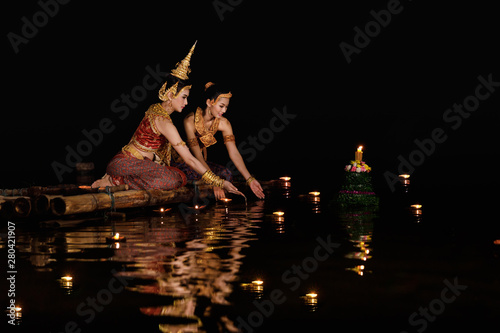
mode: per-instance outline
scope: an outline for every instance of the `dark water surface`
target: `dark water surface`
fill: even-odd
[[[399,193],[382,196],[379,211],[337,209],[329,206],[333,192],[322,188],[318,203],[309,195],[307,186],[289,191],[277,189],[267,193],[266,201],[249,201],[248,206],[239,197],[227,204],[213,203],[197,213],[182,215],[176,205],[162,215],[151,208],[128,212],[126,220],[104,220],[100,214],[81,220],[52,220],[41,223],[16,221],[16,303],[22,308],[15,326],[7,325],[9,330],[31,332],[237,332],[285,332],[366,332],[377,329],[386,332],[411,332],[486,331],[500,319],[500,288],[499,247],[492,242],[500,237],[498,223],[485,219],[486,213],[467,208],[451,188],[449,193],[428,193],[418,201],[423,204],[422,215],[415,216],[408,205],[416,203],[414,197]],[[108,240],[116,231],[127,240],[118,243]],[[5,251],[7,228],[3,224],[1,245]],[[2,295],[9,286],[2,284]]]

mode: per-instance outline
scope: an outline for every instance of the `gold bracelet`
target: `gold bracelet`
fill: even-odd
[[[213,185],[218,187],[223,188],[224,183],[224,179],[221,178],[214,174],[211,170],[207,170],[202,176],[201,180],[205,182],[206,184]]]
[[[246,180],[246,184],[249,185],[250,185],[251,182],[255,180],[255,177],[251,176]]]

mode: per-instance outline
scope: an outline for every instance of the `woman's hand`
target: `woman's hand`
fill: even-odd
[[[228,181],[224,181],[224,183],[223,185],[225,190],[229,191],[228,192],[244,196],[244,194],[237,189],[232,183]]]
[[[219,187],[215,186],[213,188],[215,199],[218,200],[225,198],[225,193],[223,189]]]
[[[251,181],[249,185],[254,194],[260,199],[264,199],[265,197],[263,190],[259,182],[255,179],[252,181]]]

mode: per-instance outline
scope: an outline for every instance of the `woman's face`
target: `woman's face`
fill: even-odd
[[[219,118],[223,116],[223,114],[227,111],[229,104],[230,100],[226,97],[223,97],[218,100],[216,104],[209,104],[210,102],[211,101],[207,100],[207,104],[211,105],[210,111],[213,117]]]
[[[188,100],[187,99],[189,95],[190,91],[189,89],[184,89],[178,96],[172,99],[171,100],[171,104],[174,110],[178,112],[182,112],[183,108],[188,104]]]

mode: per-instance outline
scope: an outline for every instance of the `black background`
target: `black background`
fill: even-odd
[[[199,90],[206,81],[224,82],[232,87],[233,96],[227,117],[231,122],[239,143],[269,127],[275,108],[297,116],[250,160],[245,156],[249,170],[261,179],[269,179],[286,174],[299,175],[315,187],[337,177],[360,143],[365,146],[365,159],[374,169],[374,175],[382,190],[388,190],[383,172],[398,174],[399,156],[407,158],[417,148],[413,140],[430,138],[433,129],[441,127],[448,137],[415,170],[413,176],[428,186],[447,184],[490,187],[499,181],[492,175],[498,172],[496,162],[499,91],[495,92],[455,130],[443,121],[444,111],[474,93],[480,75],[500,81],[497,60],[499,21],[491,3],[465,2],[400,1],[400,14],[393,14],[389,23],[348,63],[339,46],[342,41],[354,45],[355,26],[361,28],[374,19],[370,12],[386,9],[389,1],[292,2],[288,1],[219,1],[235,5],[218,14],[213,1],[158,1],[106,2],[72,1],[59,7],[58,13],[47,21],[27,44],[21,44],[16,55],[7,36],[11,32],[20,35],[24,16],[30,21],[41,8],[36,1],[4,4],[3,90],[4,94],[1,127],[3,142],[0,188],[60,183],[51,165],[55,161],[65,164],[67,145],[75,149],[84,138],[82,131],[97,128],[102,118],[110,118],[116,127],[83,160],[96,163],[96,176],[103,174],[108,161],[130,138],[149,105],[158,101],[156,88],[122,120],[111,108],[112,102],[142,83],[147,66],[168,72],[184,57],[195,40],[198,44],[191,62],[193,89],[186,113],[194,109]],[[210,151],[212,161],[224,164],[229,159],[221,144]],[[63,182],[74,182],[75,172],[64,174]],[[173,115],[174,123],[181,129],[183,115]]]

